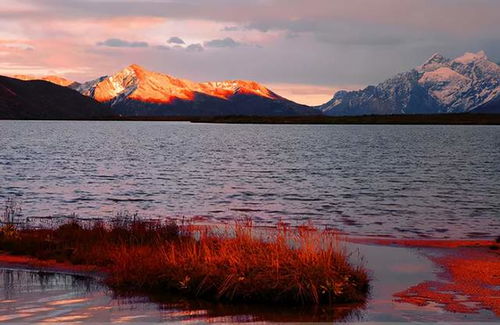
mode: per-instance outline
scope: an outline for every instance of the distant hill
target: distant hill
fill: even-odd
[[[370,86],[360,91],[340,91],[336,93],[331,101],[318,107],[324,114],[333,116],[352,115],[421,114],[460,113],[469,112],[487,103],[500,94],[500,67],[495,63],[489,60],[484,51],[476,53],[466,53],[462,56],[451,60],[439,54],[435,54],[422,65],[408,72],[402,73],[375,86]]]
[[[319,115],[318,111],[313,108],[295,103],[276,94],[264,86],[253,81],[237,80],[218,82],[208,82],[200,83],[177,78],[164,74],[147,70],[137,65],[131,65],[111,76],[105,76],[82,84],[74,88],[83,94],[104,103],[108,103],[114,113],[125,116],[221,116],[225,115],[270,116]]]
[[[58,85],[73,88],[79,86],[79,83],[65,78],[53,75],[44,76],[24,75],[13,75],[12,78],[14,78],[26,81],[37,80],[42,80],[51,82]]]
[[[83,119],[101,116],[108,112],[105,106],[97,102],[93,99],[82,95],[76,91],[69,88],[57,85],[51,82],[38,80],[28,81],[23,81],[18,79],[0,76],[0,119]]]
[[[195,82],[148,70],[133,64],[112,75],[81,83],[56,76],[37,77],[21,75],[15,77],[25,80],[34,80],[25,83],[15,83],[12,79],[0,89],[2,116],[28,116],[34,118],[46,118],[43,116],[60,116],[56,118],[85,118],[105,115],[120,118],[178,118],[236,116],[252,117],[332,116],[398,115],[409,114],[427,116],[431,114],[466,113],[497,113],[500,94],[500,66],[489,60],[484,52],[468,53],[454,59],[448,59],[436,53],[423,64],[407,72],[401,73],[375,86],[369,86],[359,91],[338,91],[332,99],[323,105],[311,107],[293,102],[277,94],[257,82],[244,80],[232,80],[217,82]],[[64,97],[60,88],[50,88],[46,82],[36,80],[44,80],[65,87]],[[65,100],[66,106],[57,105]],[[76,91],[87,97],[77,96]],[[82,105],[90,108],[82,110]]]

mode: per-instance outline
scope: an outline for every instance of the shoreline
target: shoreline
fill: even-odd
[[[418,312],[428,313],[430,308],[436,308],[442,312],[465,316],[487,312],[492,313],[493,317],[500,317],[500,271],[500,250],[492,250],[490,246],[500,247],[494,240],[434,240],[352,237],[346,236],[341,241],[346,244],[352,243],[354,249],[361,246],[372,248],[379,253],[390,252],[387,248],[396,248],[403,249],[404,254],[421,256],[434,266],[432,272],[420,270],[419,264],[406,264],[386,266],[403,274],[413,274],[417,276],[411,280],[399,280],[400,288],[384,289],[383,281],[375,283],[375,291],[383,290],[391,292],[385,294],[391,297],[393,303]],[[45,261],[25,256],[15,256],[10,254],[0,253],[0,267],[57,273],[91,277],[95,279],[103,279],[106,270],[88,266],[74,265],[67,263],[59,263],[53,260]],[[373,253],[366,262],[366,269],[380,269],[380,263]]]
[[[494,239],[442,239],[428,238],[424,239],[402,238],[373,237],[355,236],[346,236],[345,238],[346,242],[374,245],[389,246],[412,248],[447,248],[484,247],[489,247],[496,244]]]

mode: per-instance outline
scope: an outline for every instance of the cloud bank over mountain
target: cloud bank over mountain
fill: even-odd
[[[3,63],[0,74],[62,74],[70,79],[82,81],[97,77],[100,72],[110,73],[132,62],[146,64],[156,70],[199,81],[233,78],[257,80],[269,84],[290,84],[317,86],[319,91],[330,86],[332,91],[342,84],[368,85],[415,66],[438,50],[446,56],[455,57],[466,51],[486,50],[491,60],[500,60],[500,2],[496,0],[465,1],[461,0],[267,0],[260,1],[246,0],[233,1],[221,0],[175,0],[169,1],[135,0],[4,0],[0,9],[0,53]],[[186,51],[167,51],[177,46]]]

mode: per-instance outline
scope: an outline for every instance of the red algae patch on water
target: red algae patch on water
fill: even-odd
[[[491,310],[495,315],[500,316],[500,254],[496,251],[474,248],[463,248],[449,251],[443,256],[430,258],[443,269],[437,281],[426,281],[405,290],[394,295],[396,302],[408,303],[420,306],[424,306],[434,303],[441,305],[446,311],[462,313],[477,313],[481,310]]]
[[[102,269],[95,266],[89,265],[76,265],[66,262],[59,262],[55,260],[43,260],[36,258],[27,256],[23,256],[7,254],[0,254],[0,265],[8,267],[23,267],[36,269],[40,269],[48,271],[60,272],[67,273],[78,273],[85,274],[100,273],[104,272]]]
[[[491,240],[453,240],[431,239],[404,239],[382,238],[356,237],[347,237],[346,240],[350,242],[356,243],[388,246],[414,247],[417,248],[419,247],[424,248],[449,248],[472,247],[489,247],[495,243]]]
[[[437,305],[449,312],[464,313],[478,313],[482,310],[489,310],[500,317],[500,256],[499,245],[492,240],[451,240],[429,239],[395,239],[391,238],[347,237],[346,241],[365,244],[414,248],[419,249],[419,252],[435,263],[442,270],[438,275],[438,280],[424,281],[405,290],[394,294],[395,301],[401,303],[407,303],[419,306]]]

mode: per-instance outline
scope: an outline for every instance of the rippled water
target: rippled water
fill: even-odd
[[[400,237],[488,237],[500,234],[500,126],[298,125],[236,125],[153,122],[66,122],[0,121],[0,200],[15,194],[22,203],[23,213],[29,216],[38,216],[75,213],[82,217],[111,216],[124,209],[144,215],[200,216],[209,221],[227,221],[249,215],[260,224],[274,223],[280,219],[294,223],[311,222],[359,235],[390,235]]]

